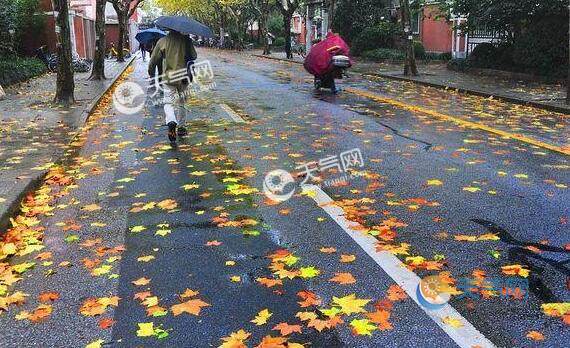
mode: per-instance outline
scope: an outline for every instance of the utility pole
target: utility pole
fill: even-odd
[[[310,51],[312,46],[312,21],[310,15],[310,2],[305,5],[307,6],[306,19],[305,23],[306,25],[306,51],[307,55]]]

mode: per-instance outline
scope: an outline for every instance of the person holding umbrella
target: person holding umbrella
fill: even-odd
[[[164,92],[164,110],[166,117],[166,123],[168,127],[168,136],[170,141],[176,141],[177,135],[182,136],[188,134],[185,127],[186,113],[185,104],[187,95],[186,90],[189,84],[189,79],[187,75],[182,76],[180,72],[186,73],[186,65],[187,59],[195,60],[197,56],[196,52],[192,43],[188,36],[174,30],[171,30],[168,35],[160,39],[156,44],[152,52],[148,69],[149,76],[153,76],[156,68],[162,65],[162,88]]]
[[[177,137],[186,135],[187,131],[185,127],[186,115],[185,105],[187,96],[187,88],[191,78],[188,73],[188,63],[196,60],[197,55],[191,39],[187,34],[193,34],[211,37],[212,33],[210,28],[194,20],[184,16],[163,16],[154,21],[157,26],[169,30],[168,35],[160,39],[156,44],[152,52],[148,69],[149,75],[153,76],[156,68],[162,61],[162,85],[164,92],[164,109],[168,131],[168,137],[171,142],[175,141]],[[178,110],[176,113],[174,104]]]

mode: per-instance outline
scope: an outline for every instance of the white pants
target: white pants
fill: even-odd
[[[164,110],[166,118],[166,124],[173,122],[180,126],[184,126],[186,121],[186,111],[185,104],[187,99],[186,90],[185,86],[176,87],[165,84],[163,86],[164,94],[163,98],[164,104]]]

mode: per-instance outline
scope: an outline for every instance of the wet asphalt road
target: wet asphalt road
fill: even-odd
[[[74,161],[78,188],[58,199],[56,212],[44,219],[46,249],[53,253],[54,264],[69,260],[73,266],[46,277],[50,265],[33,268],[15,287],[31,295],[24,309],[33,310],[38,293],[52,290],[60,294],[49,320],[38,324],[13,320],[20,307],[0,316],[1,346],[80,346],[100,339],[110,346],[218,346],[221,338],[242,329],[252,334],[246,345],[255,346],[267,335],[279,336],[273,328],[277,323],[301,324],[297,312],[331,307],[332,298],[355,294],[360,299],[371,299],[365,310],[372,312],[374,302],[383,304],[394,281],[309,197],[301,194],[296,182],[296,194],[284,204],[272,205],[261,193],[265,174],[278,168],[298,174],[298,166],[359,147],[366,163],[359,176],[345,185],[323,186],[324,191],[367,225],[376,226],[390,218],[407,226],[394,227],[393,245],[409,244],[408,255],[438,261],[439,271],[414,268],[420,277],[448,270],[456,280],[483,272],[489,277],[509,278],[501,272],[502,265],[525,264],[530,270],[528,299],[453,297],[450,303],[459,313],[497,346],[533,346],[537,343],[525,337],[530,330],[542,332],[545,346],[563,347],[570,337],[567,325],[541,312],[541,303],[570,301],[567,285],[570,236],[567,221],[570,211],[568,190],[570,165],[566,156],[480,131],[476,131],[345,93],[336,96],[312,92],[311,79],[295,66],[220,52],[200,51],[202,57],[211,60],[217,87],[190,100],[189,135],[174,147],[167,142],[160,109],[150,106],[136,115],[121,115],[112,109],[93,121],[93,128],[85,130],[86,144]],[[290,342],[326,347],[364,347],[395,346],[452,347],[456,344],[427,316],[422,308],[409,299],[390,302],[390,321],[394,329],[373,332],[371,336],[353,334],[349,324],[356,315],[342,317],[345,323],[321,332],[302,326],[302,333],[292,333]],[[268,288],[258,283],[258,278],[273,278],[269,255],[284,249],[298,258],[291,269],[314,267],[320,274],[308,277],[283,278],[282,285]],[[97,317],[81,316],[79,309],[88,297],[120,296],[119,305]],[[180,295],[188,288],[200,292],[196,297],[210,305],[202,307],[199,315],[163,313],[182,301]],[[354,76],[343,83],[389,95],[402,88],[399,82],[381,81],[383,88]],[[137,324],[150,322],[169,333],[168,338],[137,337]],[[298,291],[311,290],[323,300],[320,306],[300,308]],[[350,272],[356,281],[344,286],[328,281],[338,272]],[[146,67],[139,59],[129,80],[144,84]],[[258,326],[249,321],[266,307],[273,313],[267,324]],[[501,240],[464,241],[455,236],[478,236],[490,233],[497,235]],[[248,122],[234,123],[220,106],[223,102]],[[102,329],[97,325],[102,317],[115,321],[111,329]],[[332,180],[340,175],[339,170],[315,175]],[[469,100],[460,101],[466,116],[472,117]],[[93,277],[93,270],[107,264],[107,273]],[[340,262],[341,254],[355,256],[353,263]],[[80,236],[77,243],[63,241],[71,233]],[[558,127],[557,140],[566,138],[565,127]],[[81,208],[94,203],[102,208],[92,212]],[[82,227],[73,232],[61,230],[75,223]],[[449,103],[443,100],[439,110],[449,110]],[[140,286],[131,283],[142,278],[149,280]],[[409,91],[404,100],[413,100],[409,95],[423,91]],[[484,112],[501,114],[502,107]],[[98,261],[91,269],[84,260]],[[460,116],[462,107],[454,105],[454,112]],[[322,252],[322,248],[336,248],[334,253]]]

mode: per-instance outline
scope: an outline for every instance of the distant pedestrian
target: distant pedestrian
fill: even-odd
[[[164,90],[164,110],[166,118],[166,123],[168,127],[168,136],[170,141],[175,142],[177,135],[182,136],[187,135],[187,131],[185,127],[186,113],[185,105],[187,97],[187,88],[190,81],[187,71],[187,61],[196,59],[197,55],[192,42],[189,37],[178,32],[171,30],[169,34],[158,41],[152,52],[149,64],[148,72],[150,76],[154,76],[155,70],[162,62],[162,81],[161,86]],[[177,112],[175,112],[175,106],[176,104]]]
[[[143,62],[146,61],[146,45],[143,43],[141,43],[140,46],[140,50]]]

